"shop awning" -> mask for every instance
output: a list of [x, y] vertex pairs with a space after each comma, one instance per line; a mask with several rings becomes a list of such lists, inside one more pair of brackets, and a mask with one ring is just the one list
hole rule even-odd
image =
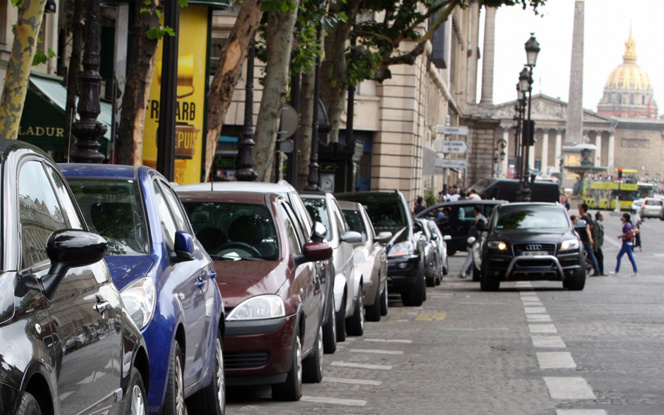
[[[46, 151], [67, 154], [67, 142], [64, 135], [66, 97], [67, 91], [60, 83], [60, 78], [31, 74], [30, 82], [20, 123], [18, 139], [31, 143]], [[100, 152], [108, 156], [110, 148], [112, 113], [112, 105], [101, 101], [100, 106], [101, 112], [98, 117], [98, 121], [107, 126], [107, 131], [100, 143]]]

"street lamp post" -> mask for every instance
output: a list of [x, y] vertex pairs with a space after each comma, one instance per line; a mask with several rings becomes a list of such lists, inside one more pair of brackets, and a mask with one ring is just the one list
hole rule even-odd
[[522, 174], [521, 145], [521, 127], [523, 119], [524, 111], [524, 102], [523, 95], [520, 88], [520, 84], [518, 82], [516, 86], [517, 92], [517, 99], [514, 106], [515, 112], [514, 121], [516, 121], [515, 130], [514, 148], [515, 166], [515, 174], [518, 179], [520, 179]]
[[[527, 202], [531, 200], [532, 188], [532, 181], [534, 181], [534, 175], [531, 179], [528, 156], [529, 154], [529, 147], [535, 145], [535, 140], [534, 136], [535, 132], [534, 123], [531, 118], [533, 72], [540, 49], [539, 45], [532, 32], [531, 36], [525, 44], [527, 62], [520, 74], [519, 79], [519, 89], [524, 95], [524, 105], [527, 106], [527, 114], [522, 124], [522, 155], [523, 165], [519, 189], [517, 193], [517, 200]], [[527, 103], [525, 101], [527, 93]]]

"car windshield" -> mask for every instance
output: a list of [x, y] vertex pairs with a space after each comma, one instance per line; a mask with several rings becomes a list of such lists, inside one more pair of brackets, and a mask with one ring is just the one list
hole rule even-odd
[[502, 209], [496, 213], [495, 228], [502, 230], [531, 229], [561, 229], [568, 228], [570, 225], [565, 211], [557, 207], [535, 206], [511, 206]]
[[373, 198], [373, 199], [361, 202], [364, 206], [374, 226], [378, 229], [382, 229], [383, 227], [396, 228], [404, 227], [408, 225], [407, 220], [399, 206], [399, 201], [395, 198]]
[[279, 247], [273, 218], [266, 206], [262, 204], [257, 204], [217, 201], [188, 201], [183, 203], [197, 238], [213, 259], [234, 260], [250, 259], [263, 260], [277, 260], [279, 255]]
[[108, 241], [107, 255], [143, 255], [149, 252], [149, 238], [148, 227], [137, 181], [132, 180], [70, 178], [68, 181], [89, 227]]
[[313, 221], [322, 223], [327, 229], [326, 238], [327, 241], [331, 241], [333, 237], [332, 233], [332, 229], [330, 225], [330, 219], [325, 204], [325, 199], [321, 198], [303, 198], [303, 202], [307, 210]]

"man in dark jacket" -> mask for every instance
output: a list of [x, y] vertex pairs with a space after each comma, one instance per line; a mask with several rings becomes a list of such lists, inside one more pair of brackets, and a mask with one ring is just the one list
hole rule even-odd
[[600, 211], [595, 214], [596, 219], [592, 230], [593, 244], [593, 252], [597, 261], [599, 270], [601, 276], [605, 276], [604, 270], [603, 257], [603, 253], [602, 248], [604, 236], [603, 215]]

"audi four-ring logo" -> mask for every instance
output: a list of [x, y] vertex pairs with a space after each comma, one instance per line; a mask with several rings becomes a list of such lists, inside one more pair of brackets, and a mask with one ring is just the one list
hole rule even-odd
[[526, 246], [526, 250], [529, 251], [541, 251], [542, 249], [542, 245], [540, 244], [530, 244]]

